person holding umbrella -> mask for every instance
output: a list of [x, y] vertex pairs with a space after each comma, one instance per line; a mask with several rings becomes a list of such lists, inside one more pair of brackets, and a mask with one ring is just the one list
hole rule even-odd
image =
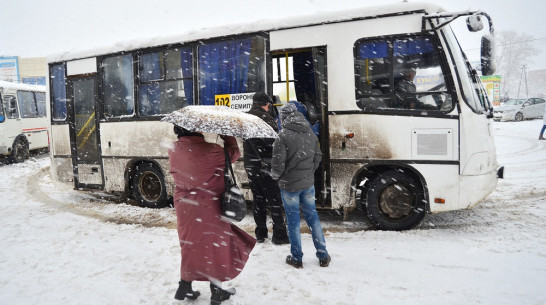
[[[277, 185], [271, 177], [271, 165], [273, 138], [251, 138], [244, 141], [244, 163], [253, 197], [253, 214], [256, 225], [255, 232], [256, 238], [259, 243], [264, 242], [268, 236], [267, 219], [267, 209], [269, 209], [273, 223], [273, 227], [272, 242], [277, 245], [289, 243], [280, 195], [280, 191]], [[264, 92], [256, 92], [253, 97], [253, 105], [248, 113], [260, 118], [277, 131], [277, 125], [269, 111], [272, 104], [272, 99]]]
[[[178, 137], [178, 141], [174, 142], [174, 148], [169, 150], [170, 171], [175, 182], [174, 203], [177, 219], [177, 227], [181, 252], [180, 282], [174, 298], [181, 301], [187, 298], [194, 301], [201, 293], [192, 289], [192, 281], [209, 281], [211, 292], [211, 304], [216, 305], [229, 298], [235, 293], [235, 289], [222, 289], [221, 283], [235, 278], [243, 269], [255, 244], [254, 238], [221, 216], [221, 208], [220, 199], [224, 189], [225, 148], [232, 163], [240, 157], [240, 152], [236, 140], [233, 136], [219, 135], [224, 142], [224, 147], [218, 144], [206, 142], [203, 135], [175, 125], [174, 131]], [[163, 120], [171, 122], [180, 122], [187, 119], [178, 112], [173, 116]], [[190, 119], [195, 119], [195, 115], [190, 115]]]

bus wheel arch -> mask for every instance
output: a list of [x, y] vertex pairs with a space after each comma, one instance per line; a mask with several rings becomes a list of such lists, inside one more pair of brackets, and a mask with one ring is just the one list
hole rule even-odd
[[148, 160], [138, 160], [133, 162], [128, 166], [126, 174], [127, 188], [128, 192], [135, 201], [141, 206], [151, 208], [163, 208], [169, 204], [169, 198], [167, 192], [166, 181], [165, 176], [159, 165], [152, 161]]
[[424, 178], [414, 169], [410, 167], [402, 165], [392, 165], [381, 164], [366, 166], [360, 171], [355, 188], [360, 191], [360, 195], [356, 197], [364, 212], [367, 218], [371, 221], [375, 228], [382, 230], [406, 230], [414, 227], [421, 222], [427, 211], [429, 211], [428, 192]]
[[29, 143], [27, 139], [24, 135], [19, 135], [14, 141], [12, 145], [12, 150], [10, 158], [10, 161], [14, 163], [21, 163], [28, 159], [29, 159], [30, 155], [29, 148]]

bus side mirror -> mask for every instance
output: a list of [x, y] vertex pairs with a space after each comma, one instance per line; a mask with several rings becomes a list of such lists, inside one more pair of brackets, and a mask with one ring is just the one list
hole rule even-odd
[[491, 108], [487, 110], [486, 113], [486, 118], [490, 119], [494, 117], [493, 112], [493, 108]]
[[495, 73], [494, 52], [494, 39], [493, 35], [489, 34], [483, 36], [481, 42], [481, 67], [482, 75], [486, 76], [487, 75], [492, 75]]
[[469, 31], [473, 32], [477, 32], [483, 29], [483, 24], [481, 20], [481, 16], [479, 15], [471, 15], [473, 16], [469, 16], [466, 21], [467, 25]]

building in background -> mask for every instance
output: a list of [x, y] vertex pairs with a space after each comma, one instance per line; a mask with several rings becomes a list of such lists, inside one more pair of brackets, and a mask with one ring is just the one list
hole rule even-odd
[[0, 57], [0, 80], [8, 81], [18, 83], [22, 83], [36, 85], [46, 85], [47, 67], [47, 62], [45, 57], [23, 58], [16, 56], [8, 56], [6, 57]]
[[488, 97], [491, 102], [494, 106], [499, 105], [500, 105], [501, 99], [501, 85], [502, 77], [499, 75], [491, 75], [489, 76], [480, 76], [481, 80], [488, 95]]

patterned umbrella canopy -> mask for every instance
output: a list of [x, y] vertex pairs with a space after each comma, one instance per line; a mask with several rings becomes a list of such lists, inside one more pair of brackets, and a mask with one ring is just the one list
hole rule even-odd
[[244, 139], [255, 138], [276, 138], [277, 134], [274, 129], [261, 119], [259, 117], [223, 106], [210, 106], [190, 105], [173, 112], [161, 119], [161, 121], [168, 122], [191, 131], [196, 131], [226, 135], [240, 137]]

